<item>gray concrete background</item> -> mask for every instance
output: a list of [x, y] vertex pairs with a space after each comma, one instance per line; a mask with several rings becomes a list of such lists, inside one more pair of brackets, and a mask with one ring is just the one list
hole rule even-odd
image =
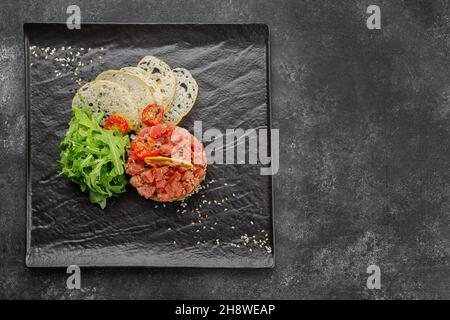
[[[312, 0], [282, 1], [77, 1], [3, 1], [0, 7], [0, 298], [42, 298], [46, 299], [95, 298], [209, 298], [261, 298], [288, 299], [348, 298], [365, 299], [450, 298], [450, 147], [450, 4], [445, 1], [330, 1]], [[27, 22], [64, 22], [68, 4], [79, 4], [84, 22], [192, 22], [215, 23], [266, 22], [271, 30], [273, 127], [281, 129], [281, 168], [274, 180], [277, 266], [272, 270], [127, 269], [91, 269], [82, 271], [82, 291], [68, 291], [65, 287], [66, 275], [63, 269], [31, 270], [24, 266], [25, 238], [25, 102], [22, 23]], [[378, 4], [382, 11], [382, 31], [370, 31], [365, 27], [366, 9], [369, 4]], [[382, 269], [382, 289], [370, 291], [366, 287], [366, 267], [374, 262]]]

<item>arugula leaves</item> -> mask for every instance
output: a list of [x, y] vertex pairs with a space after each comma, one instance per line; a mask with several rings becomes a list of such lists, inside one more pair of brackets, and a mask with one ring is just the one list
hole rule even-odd
[[128, 182], [124, 173], [124, 166], [126, 159], [126, 150], [129, 148], [130, 142], [128, 135], [122, 136], [117, 130], [111, 131], [103, 129], [100, 125], [103, 115], [101, 114], [93, 114], [88, 108], [82, 107], [73, 107], [72, 112], [72, 118], [69, 123], [69, 127], [63, 140], [60, 144], [60, 162], [61, 168], [60, 175], [80, 185], [80, 189], [84, 192], [89, 190], [89, 198], [91, 202], [99, 204], [102, 209], [106, 207], [106, 201], [108, 197], [125, 192], [125, 187]]

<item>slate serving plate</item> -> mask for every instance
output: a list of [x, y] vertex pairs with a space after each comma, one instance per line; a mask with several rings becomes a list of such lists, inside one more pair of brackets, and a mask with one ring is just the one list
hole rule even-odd
[[144, 266], [177, 267], [264, 268], [274, 266], [272, 207], [272, 177], [260, 175], [260, 165], [240, 164], [231, 165], [209, 164], [204, 190], [190, 198], [184, 207], [178, 203], [162, 205], [139, 197], [130, 185], [125, 194], [108, 200], [107, 208], [103, 210], [89, 202], [87, 195], [81, 192], [77, 186], [58, 176], [59, 143], [65, 134], [71, 113], [71, 99], [79, 86], [76, 82], [84, 83], [95, 78], [101, 71], [135, 64], [145, 55], [159, 56], [173, 67], [184, 67], [191, 70], [199, 85], [199, 94], [194, 110], [179, 124], [192, 132], [194, 120], [202, 120], [203, 131], [215, 127], [225, 133], [226, 128], [270, 128], [269, 81], [269, 35], [267, 26], [262, 24], [226, 25], [82, 24], [81, 30], [68, 30], [64, 24], [24, 24], [24, 31], [26, 64], [28, 176], [27, 199], [27, 242], [26, 265], [30, 267], [61, 267], [73, 264], [81, 266]]

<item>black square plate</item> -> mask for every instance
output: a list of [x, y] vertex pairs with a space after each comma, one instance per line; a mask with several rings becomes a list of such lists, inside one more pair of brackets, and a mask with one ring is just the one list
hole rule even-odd
[[59, 144], [65, 133], [71, 113], [71, 100], [78, 87], [77, 81], [86, 82], [92, 80], [102, 71], [136, 64], [143, 56], [152, 55], [160, 57], [173, 67], [184, 67], [191, 70], [199, 85], [199, 94], [194, 110], [179, 124], [192, 132], [194, 121], [201, 119], [204, 131], [215, 127], [225, 134], [227, 128], [253, 129], [270, 128], [269, 95], [269, 36], [267, 26], [262, 24], [229, 25], [149, 24], [82, 24], [81, 30], [69, 30], [65, 24], [24, 24], [24, 32], [26, 57], [28, 178], [27, 244], [26, 263], [28, 267], [54, 267], [71, 265], [88, 266], [124, 266], [261, 268], [272, 267], [274, 263], [272, 209], [272, 177], [260, 174], [260, 165], [241, 164], [229, 165], [212, 164], [208, 166], [205, 189], [189, 199], [184, 207], [177, 203], [164, 205], [141, 198], [130, 185], [125, 194], [109, 199], [105, 210], [93, 205], [77, 186], [58, 176]]

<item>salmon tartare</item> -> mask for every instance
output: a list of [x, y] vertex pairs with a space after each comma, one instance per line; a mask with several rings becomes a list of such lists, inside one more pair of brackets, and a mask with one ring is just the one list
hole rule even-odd
[[206, 176], [206, 159], [203, 145], [191, 134], [187, 130], [169, 123], [163, 123], [150, 127], [143, 128], [136, 137], [132, 140], [126, 165], [126, 173], [131, 176], [130, 182], [132, 186], [136, 188], [139, 194], [145, 198], [163, 202], [180, 201], [196, 191]]

